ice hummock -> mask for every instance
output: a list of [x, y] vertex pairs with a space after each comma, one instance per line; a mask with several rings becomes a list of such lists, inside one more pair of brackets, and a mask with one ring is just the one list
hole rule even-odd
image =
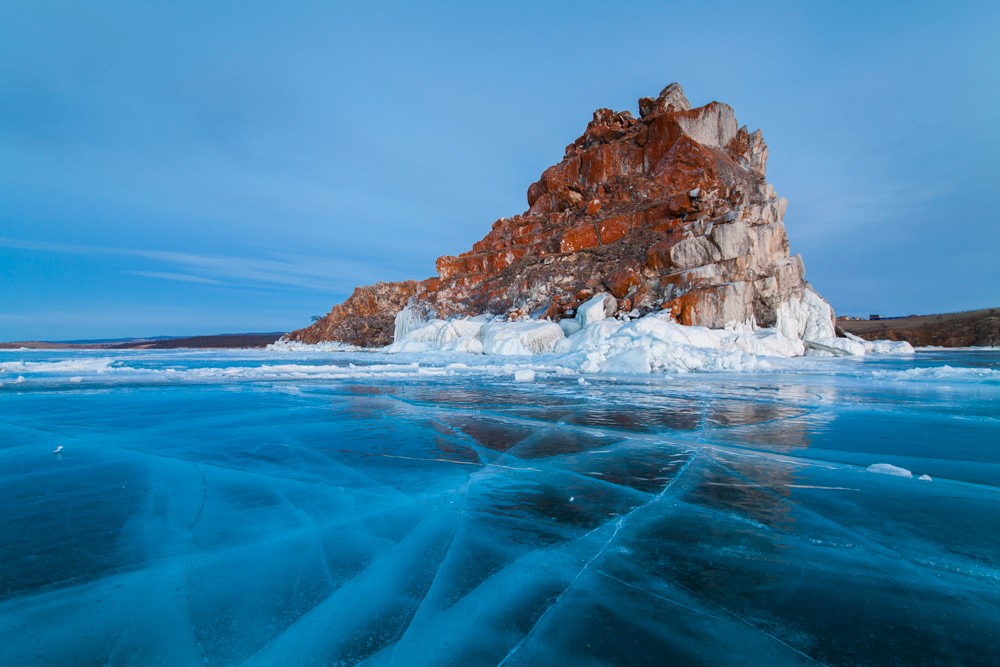
[[910, 344], [885, 341], [870, 343], [854, 337], [836, 337], [830, 305], [810, 290], [780, 305], [775, 328], [757, 328], [753, 323], [737, 324], [718, 330], [677, 324], [667, 313], [651, 313], [637, 319], [608, 317], [616, 309], [613, 296], [600, 293], [580, 306], [572, 319], [565, 319], [556, 324], [546, 321], [508, 321], [487, 316], [446, 320], [422, 320], [415, 306], [404, 309], [396, 317], [396, 341], [385, 349], [392, 353], [460, 352], [503, 356], [558, 355], [551, 362], [577, 372], [640, 374], [705, 370], [758, 370], [767, 357], [826, 356], [858, 356], [866, 354], [898, 354], [914, 352]]

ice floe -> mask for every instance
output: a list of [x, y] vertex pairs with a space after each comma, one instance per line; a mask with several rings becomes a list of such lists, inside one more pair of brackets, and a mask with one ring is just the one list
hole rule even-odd
[[104, 357], [83, 358], [60, 361], [41, 361], [37, 362], [21, 360], [6, 362], [0, 362], [0, 373], [57, 373], [104, 372], [110, 370], [115, 360]]
[[883, 379], [897, 381], [916, 381], [939, 380], [963, 381], [980, 382], [985, 380], [995, 382], [1000, 381], [1000, 371], [988, 368], [966, 367], [953, 367], [946, 364], [939, 366], [914, 368], [896, 371], [875, 371], [872, 376], [876, 379]]
[[275, 342], [267, 346], [268, 350], [288, 352], [344, 352], [361, 351], [366, 349], [344, 343], [330, 341], [311, 344], [294, 341], [289, 341], [282, 338]]

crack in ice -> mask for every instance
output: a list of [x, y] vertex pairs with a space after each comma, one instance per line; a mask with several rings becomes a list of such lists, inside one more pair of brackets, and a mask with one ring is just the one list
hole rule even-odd
[[[506, 664], [531, 637], [549, 615], [594, 562], [604, 553], [627, 522], [637, 513], [661, 499], [687, 470], [698, 456], [699, 452], [695, 451], [693, 455], [677, 474], [671, 482], [666, 485], [662, 491], [649, 501], [635, 508], [615, 521], [615, 528], [611, 535], [600, 548], [582, 567], [566, 587], [536, 620], [524, 636], [508, 653], [498, 666]], [[611, 522], [608, 522], [575, 541], [580, 541], [595, 532], [608, 526]]]

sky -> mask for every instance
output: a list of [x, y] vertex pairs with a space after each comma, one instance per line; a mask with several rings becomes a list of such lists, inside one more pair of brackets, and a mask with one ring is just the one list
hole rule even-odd
[[1000, 306], [1000, 2], [552, 2], [456, 3], [63, 2], [0, 0], [0, 340], [56, 340], [288, 330], [304, 326], [365, 283], [433, 276], [436, 257], [466, 251], [499, 218], [525, 211], [527, 187], [579, 136], [597, 107], [637, 111], [637, 101], [678, 80], [695, 106], [718, 100], [733, 105], [740, 123], [763, 130], [770, 152], [768, 179], [790, 204], [785, 220], [793, 253], [802, 254], [811, 284], [842, 314], [923, 314]]

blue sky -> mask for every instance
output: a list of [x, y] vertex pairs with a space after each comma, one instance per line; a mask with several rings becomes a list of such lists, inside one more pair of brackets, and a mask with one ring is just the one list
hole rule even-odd
[[636, 110], [636, 100], [678, 80], [696, 106], [717, 99], [733, 105], [740, 123], [762, 128], [770, 149], [769, 179], [791, 203], [786, 218], [792, 250], [803, 255], [808, 278], [841, 314], [910, 314], [1000, 306], [1000, 2], [428, 3], [74, 2], [7, 1], [0, 4], [0, 341], [287, 330], [305, 325], [363, 283], [433, 276], [435, 257], [462, 252], [487, 232], [493, 220], [525, 210], [525, 190], [582, 130], [596, 107]]

